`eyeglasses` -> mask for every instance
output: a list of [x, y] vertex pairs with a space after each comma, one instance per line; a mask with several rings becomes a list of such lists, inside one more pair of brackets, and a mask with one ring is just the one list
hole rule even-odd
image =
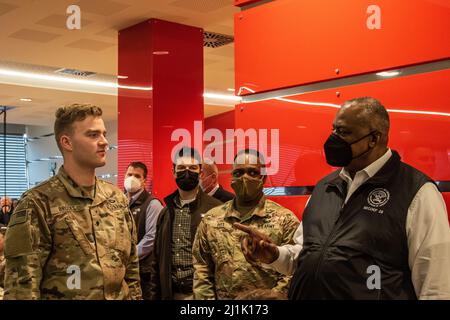
[[261, 173], [260, 169], [256, 168], [237, 168], [239, 169], [234, 169], [232, 172], [232, 176], [235, 178], [239, 178], [243, 176], [246, 172], [250, 177], [258, 178], [261, 177]]

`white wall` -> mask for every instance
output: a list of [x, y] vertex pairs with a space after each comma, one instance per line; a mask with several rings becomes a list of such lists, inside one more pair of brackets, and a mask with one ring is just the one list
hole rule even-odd
[[[33, 160], [61, 155], [56, 143], [54, 136], [40, 138], [34, 141], [29, 141], [26, 148], [28, 160]], [[51, 165], [56, 163], [56, 172], [62, 164], [62, 159], [57, 159], [55, 160], [34, 162], [28, 164], [28, 169], [30, 188], [52, 176]], [[105, 166], [97, 169], [96, 172], [97, 176], [106, 174], [110, 174], [112, 178], [103, 178], [106, 180], [116, 184], [117, 178], [114, 176], [117, 175], [117, 149], [108, 150], [107, 158], [107, 162]], [[53, 126], [27, 126], [26, 129], [27, 136], [30, 138], [39, 137], [53, 132]], [[106, 122], [105, 124], [107, 131], [107, 138], [110, 146], [117, 145], [117, 121]]]

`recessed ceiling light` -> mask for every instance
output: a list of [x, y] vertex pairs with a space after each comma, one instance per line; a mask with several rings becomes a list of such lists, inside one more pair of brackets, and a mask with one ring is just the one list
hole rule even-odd
[[153, 54], [156, 55], [167, 55], [170, 53], [167, 51], [154, 51]]
[[242, 98], [237, 96], [231, 95], [218, 94], [205, 92], [203, 95], [206, 98], [216, 99], [223, 100], [240, 102]]
[[120, 79], [126, 79], [129, 77], [127, 76], [118, 75], [117, 78]]
[[376, 75], [384, 77], [393, 77], [398, 75], [401, 73], [398, 71], [386, 71], [382, 72], [376, 73]]
[[25, 98], [20, 98], [20, 101], [29, 102], [33, 101], [31, 100], [33, 99]]
[[26, 72], [11, 70], [4, 69], [0, 69], [0, 76], [6, 76], [20, 78], [24, 78], [36, 80], [42, 80], [45, 82], [67, 83], [83, 85], [100, 87], [109, 88], [117, 88], [133, 90], [138, 90], [151, 91], [153, 87], [127, 86], [119, 85], [115, 82], [101, 81], [97, 81], [85, 79], [71, 78], [41, 74]]

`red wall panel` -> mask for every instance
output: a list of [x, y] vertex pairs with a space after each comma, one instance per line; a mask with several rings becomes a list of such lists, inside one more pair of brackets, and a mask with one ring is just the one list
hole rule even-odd
[[[450, 87], [450, 69], [434, 72], [356, 85], [281, 98], [251, 103], [242, 104], [236, 110], [236, 128], [280, 129], [280, 171], [275, 175], [269, 177], [266, 187], [299, 186], [314, 186], [318, 180], [335, 169], [326, 164], [322, 145], [331, 132], [333, 119], [340, 105], [345, 100], [360, 96], [372, 96], [380, 100], [390, 112], [391, 124], [389, 146], [400, 153], [404, 161], [423, 171], [437, 181], [450, 181], [450, 111], [450, 97], [447, 92]], [[336, 97], [336, 90], [341, 93], [340, 97]], [[271, 118], [268, 122], [268, 115], [277, 115]]]
[[[226, 133], [226, 129], [235, 129], [235, 114], [234, 110], [227, 112], [223, 113], [209, 117], [204, 119], [204, 127], [205, 131], [209, 129], [216, 129], [220, 130], [225, 140], [219, 141], [213, 141], [213, 143], [218, 143], [220, 146], [225, 148], [226, 144], [225, 137]], [[219, 184], [224, 188], [234, 193], [230, 185], [231, 183], [231, 176], [232, 164], [217, 164], [219, 172]], [[205, 147], [210, 143], [205, 143]]]
[[[446, 58], [450, 57], [450, 8], [447, 0], [350, 0], [346, 1], [336, 0], [319, 1], [299, 0], [277, 0], [235, 14], [236, 88], [247, 87], [256, 92], [270, 91], [276, 89], [382, 70]], [[369, 30], [366, 23], [371, 14], [366, 11], [370, 5], [378, 5], [381, 10], [381, 29]], [[340, 69], [339, 75], [334, 71]], [[241, 93], [248, 94], [248, 90]]]

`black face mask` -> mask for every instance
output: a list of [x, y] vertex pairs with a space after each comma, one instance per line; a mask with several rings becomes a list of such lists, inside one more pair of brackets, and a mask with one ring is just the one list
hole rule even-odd
[[182, 190], [186, 191], [190, 191], [197, 187], [199, 183], [199, 173], [190, 171], [191, 170], [186, 170], [182, 171], [176, 172], [177, 177], [176, 178], [176, 183], [178, 187]]
[[344, 167], [350, 164], [352, 160], [360, 157], [369, 152], [372, 148], [369, 147], [366, 151], [355, 157], [353, 157], [351, 146], [352, 145], [371, 135], [375, 134], [375, 131], [373, 131], [368, 134], [362, 137], [351, 143], [346, 142], [346, 141], [337, 135], [331, 134], [327, 140], [324, 145], [324, 149], [327, 163], [332, 166], [337, 167]]

